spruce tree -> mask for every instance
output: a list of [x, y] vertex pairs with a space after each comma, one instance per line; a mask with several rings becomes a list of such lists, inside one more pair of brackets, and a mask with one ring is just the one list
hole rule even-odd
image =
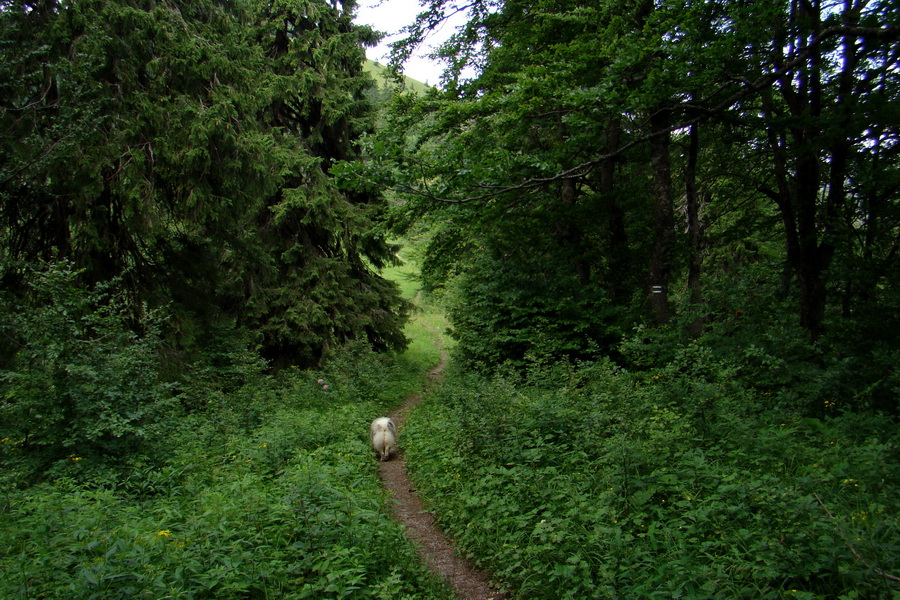
[[81, 2], [7, 2], [0, 9], [3, 38], [0, 53], [0, 239], [2, 276], [6, 289], [21, 288], [29, 264], [67, 259], [81, 270], [84, 285], [120, 277], [137, 317], [145, 304], [171, 307], [174, 346], [191, 347], [202, 340], [215, 323], [234, 322], [260, 331], [264, 355], [283, 363], [315, 363], [327, 348], [361, 335], [381, 348], [402, 346], [403, 304], [395, 287], [377, 275], [377, 268], [392, 260], [393, 250], [374, 230], [384, 202], [377, 193], [338, 190], [328, 172], [336, 161], [356, 159], [355, 139], [370, 126], [370, 109], [364, 99], [363, 44], [372, 41], [372, 31], [351, 24], [353, 3], [333, 4], [320, 0], [268, 2], [87, 1]]

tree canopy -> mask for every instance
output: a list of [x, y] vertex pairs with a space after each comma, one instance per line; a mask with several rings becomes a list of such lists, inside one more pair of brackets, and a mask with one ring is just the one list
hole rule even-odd
[[386, 205], [379, 192], [341, 190], [328, 172], [336, 162], [358, 158], [355, 140], [372, 126], [373, 111], [364, 94], [371, 81], [363, 72], [363, 46], [377, 39], [373, 30], [352, 24], [353, 4], [309, 0], [267, 2], [89, 1], [4, 2], [0, 11], [3, 32], [0, 86], [0, 265], [5, 289], [20, 294], [27, 288], [30, 269], [41, 263], [69, 260], [80, 272], [83, 286], [119, 278], [135, 320], [140, 320], [144, 305], [170, 307], [169, 340], [176, 350], [209, 343], [210, 331], [227, 322], [255, 331], [264, 356], [278, 364], [314, 364], [329, 347], [362, 335], [381, 348], [402, 347], [404, 306], [395, 285], [382, 279], [375, 270], [394, 260], [394, 250], [375, 227]]
[[[402, 99], [394, 115], [394, 127], [380, 138], [382, 165], [406, 196], [400, 219], [425, 217], [437, 226], [427, 265], [434, 285], [452, 284], [460, 301], [456, 335], [479, 344], [481, 357], [521, 357], [539, 347], [550, 318], [559, 350], [573, 357], [590, 355], [637, 322], [681, 327], [692, 336], [720, 334], [738, 312], [772, 323], [789, 309], [809, 344], [863, 344], [891, 336], [871, 327], [895, 310], [898, 229], [897, 114], [900, 13], [894, 3], [877, 1], [655, 2], [507, 1], [470, 3], [468, 22], [438, 52], [446, 59], [445, 90], [424, 100]], [[395, 51], [399, 58], [457, 6], [452, 2], [430, 2]], [[742, 298], [733, 293], [739, 279], [745, 287]], [[791, 307], [775, 308], [785, 298]]]

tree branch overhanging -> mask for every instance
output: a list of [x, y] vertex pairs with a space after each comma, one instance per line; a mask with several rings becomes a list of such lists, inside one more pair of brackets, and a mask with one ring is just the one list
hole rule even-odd
[[[667, 135], [707, 121], [725, 112], [739, 102], [770, 87], [804, 63], [821, 43], [832, 37], [843, 36], [880, 40], [900, 40], [900, 26], [872, 27], [837, 25], [821, 30], [802, 50], [782, 65], [773, 65], [773, 70], [752, 81], [746, 78], [738, 79], [744, 85], [723, 100], [710, 107], [704, 107], [702, 103], [684, 102], [679, 105], [660, 109], [671, 113], [680, 112], [694, 113], [692, 117], [679, 120], [667, 128], [642, 135], [610, 152], [604, 153], [550, 176], [530, 178], [517, 183], [501, 186], [477, 186], [491, 191], [455, 198], [439, 196], [430, 191], [423, 175], [423, 185], [421, 189], [409, 188], [400, 189], [401, 192], [444, 203], [457, 204], [485, 200], [513, 192], [530, 191], [565, 179], [586, 177], [595, 168], [605, 162], [618, 157], [635, 147], [649, 142], [658, 136]], [[706, 97], [711, 99], [726, 89], [724, 85]], [[652, 114], [645, 119], [654, 118]]]

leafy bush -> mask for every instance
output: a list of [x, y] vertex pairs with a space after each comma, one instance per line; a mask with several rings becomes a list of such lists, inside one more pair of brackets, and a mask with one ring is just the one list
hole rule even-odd
[[524, 377], [454, 376], [416, 411], [404, 431], [405, 448], [417, 486], [438, 513], [440, 521], [476, 557], [510, 585], [521, 598], [633, 598], [656, 597], [703, 598], [896, 598], [897, 584], [883, 575], [900, 573], [900, 504], [900, 440], [891, 421], [877, 414], [840, 414], [821, 419], [787, 415], [768, 409], [770, 403], [734, 379], [735, 371], [698, 346], [657, 372], [629, 373], [609, 363], [543, 368]]
[[[112, 291], [112, 285], [87, 290], [79, 286], [79, 274], [66, 263], [60, 263], [33, 274], [27, 296], [23, 301], [0, 294], [0, 312], [5, 318], [4, 334], [14, 347], [8, 368], [0, 372], [0, 435], [25, 458], [38, 461], [39, 466], [66, 455], [81, 457], [93, 455], [114, 456], [134, 451], [160, 432], [153, 427], [165, 414], [167, 403], [166, 387], [157, 378], [158, 317], [148, 313], [135, 328], [135, 308]], [[134, 329], [142, 329], [142, 335], [135, 334]]]
[[346, 445], [337, 460], [323, 455], [333, 453], [336, 447], [296, 453], [279, 478], [268, 482], [245, 453], [219, 457], [219, 480], [204, 481], [202, 473], [170, 487], [169, 494], [148, 506], [126, 502], [117, 489], [89, 489], [66, 479], [43, 485], [7, 508], [15, 525], [4, 533], [4, 580], [0, 585], [5, 598], [121, 598], [137, 596], [155, 598], [396, 598], [432, 584], [415, 567], [414, 555], [400, 529], [387, 518], [377, 482], [364, 470], [371, 457], [362, 444]]
[[[4, 487], [0, 510], [8, 517], [0, 528], [0, 597], [63, 599], [115, 598], [314, 599], [450, 600], [451, 594], [425, 570], [399, 526], [389, 517], [388, 504], [367, 439], [369, 421], [399, 400], [389, 394], [419, 381], [420, 373], [401, 369], [400, 363], [355, 346], [315, 373], [291, 368], [274, 375], [254, 377], [244, 385], [210, 398], [208, 403], [164, 424], [166, 450], [127, 455], [112, 470], [90, 461], [65, 458], [53, 466], [53, 478], [28, 488]], [[19, 451], [6, 440], [0, 446], [0, 460]]]
[[465, 272], [454, 278], [448, 292], [448, 316], [452, 324], [452, 335], [459, 343], [454, 356], [464, 367], [487, 371], [503, 363], [524, 367], [532, 363], [553, 362], [562, 358], [579, 359], [596, 355], [599, 348], [606, 348], [619, 338], [621, 313], [611, 307], [600, 286], [583, 285], [561, 265], [549, 263], [540, 257], [490, 255], [490, 250], [485, 249], [466, 266]]

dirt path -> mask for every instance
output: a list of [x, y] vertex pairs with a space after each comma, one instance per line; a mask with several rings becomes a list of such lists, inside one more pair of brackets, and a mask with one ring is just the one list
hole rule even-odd
[[[457, 555], [448, 539], [437, 527], [433, 515], [426, 511], [407, 474], [405, 460], [401, 454], [392, 456], [391, 460], [379, 463], [383, 482], [396, 501], [393, 511], [395, 518], [405, 526], [407, 533], [427, 565], [450, 585], [460, 600], [499, 600], [506, 597], [490, 585], [488, 575], [479, 571], [471, 561]], [[399, 432], [398, 436], [402, 446], [402, 430], [408, 411], [420, 401], [420, 395], [412, 395], [406, 401], [387, 415], [394, 420]], [[441, 351], [441, 362], [428, 373], [430, 379], [439, 378], [447, 359], [446, 354]]]

